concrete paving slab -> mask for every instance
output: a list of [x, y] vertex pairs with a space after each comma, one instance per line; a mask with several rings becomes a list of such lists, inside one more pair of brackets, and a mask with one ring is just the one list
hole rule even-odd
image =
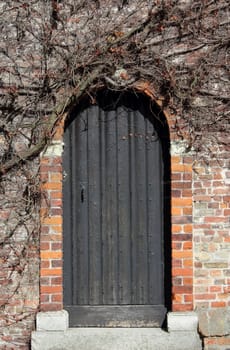
[[32, 333], [32, 350], [113, 350], [200, 350], [202, 349], [200, 340], [197, 333], [193, 332], [175, 332], [169, 333], [157, 328], [71, 328], [66, 331], [51, 331], [47, 332], [37, 331]]

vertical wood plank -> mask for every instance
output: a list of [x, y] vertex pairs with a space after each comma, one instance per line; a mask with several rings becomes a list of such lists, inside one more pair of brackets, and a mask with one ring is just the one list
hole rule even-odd
[[100, 192], [100, 148], [99, 135], [100, 137], [99, 128], [99, 106], [93, 106], [88, 109], [88, 143], [87, 147], [88, 159], [88, 194], [89, 198], [88, 203], [88, 217], [89, 225], [88, 227], [89, 235], [89, 301], [90, 305], [96, 305], [102, 303], [101, 296], [101, 226], [100, 213], [101, 215]]
[[[75, 123], [76, 131], [72, 138], [72, 147], [75, 154], [73, 168], [75, 169], [76, 185], [73, 189], [73, 194], [75, 198], [74, 205], [72, 209], [73, 213], [73, 220], [76, 221], [76, 227], [73, 225], [73, 244], [75, 248], [75, 258], [73, 258], [73, 268], [75, 272], [76, 280], [75, 284], [76, 292], [76, 303], [80, 305], [88, 304], [89, 300], [89, 263], [88, 258], [89, 254], [88, 249], [88, 165], [87, 143], [88, 141], [88, 120], [86, 111], [83, 111], [78, 117]], [[74, 262], [76, 258], [78, 262]]]
[[118, 197], [118, 202], [119, 240], [118, 252], [119, 260], [119, 278], [118, 282], [119, 286], [119, 304], [131, 304], [131, 283], [130, 279], [131, 275], [130, 236], [130, 190], [129, 186], [130, 178], [129, 155], [128, 122], [127, 113], [123, 107], [119, 107], [117, 110], [117, 155], [118, 189], [117, 187]]
[[71, 126], [65, 131], [64, 142], [63, 169], [63, 216], [69, 219], [64, 220], [64, 229], [65, 237], [63, 245], [64, 254], [63, 269], [64, 301], [64, 305], [71, 305], [73, 302], [72, 294], [73, 290], [73, 286], [72, 284], [73, 278], [72, 259], [72, 213], [71, 211], [73, 206], [72, 203], [72, 193], [71, 186], [72, 182], [71, 165], [72, 152], [71, 135]]
[[136, 131], [135, 122], [135, 116], [133, 111], [129, 111], [129, 157], [130, 179], [129, 185], [130, 199], [130, 244], [131, 258], [130, 256], [131, 264], [131, 277], [130, 275], [131, 283], [131, 304], [137, 304], [137, 287], [136, 289], [137, 281], [137, 277], [136, 273], [137, 269], [137, 263], [136, 256], [137, 252], [136, 245], [137, 227], [136, 222], [137, 211], [136, 192], [136, 177], [135, 164], [136, 160], [135, 143], [135, 135]]
[[116, 142], [117, 138], [116, 121], [116, 111], [106, 112], [105, 125], [105, 191], [104, 195], [105, 201], [105, 225], [104, 223], [105, 231], [103, 234], [104, 247], [103, 262], [103, 274], [104, 296], [104, 304], [116, 304], [118, 301], [118, 288], [117, 284], [118, 276], [118, 255], [117, 251], [118, 245], [118, 224], [117, 201], [117, 147]]
[[148, 139], [146, 152], [148, 173], [148, 229], [148, 246], [149, 282], [149, 304], [156, 304], [162, 302], [162, 288], [164, 279], [163, 263], [162, 224], [163, 215], [162, 198], [162, 162], [160, 141], [154, 131], [152, 124], [147, 120], [147, 135]]
[[147, 304], [148, 300], [148, 291], [147, 287], [148, 283], [148, 278], [147, 251], [147, 231], [146, 222], [147, 218], [146, 207], [146, 165], [145, 142], [145, 121], [143, 116], [136, 110], [135, 117], [136, 130], [135, 137], [135, 146], [136, 158], [135, 162], [136, 180], [136, 202], [137, 207], [136, 224], [137, 228], [136, 243], [136, 261], [136, 278], [137, 300], [137, 304]]
[[71, 183], [71, 194], [72, 198], [71, 217], [71, 222], [72, 238], [71, 242], [72, 246], [72, 262], [74, 269], [72, 276], [72, 283], [73, 291], [72, 289], [73, 300], [74, 304], [78, 302], [78, 275], [79, 267], [78, 263], [79, 259], [77, 242], [78, 236], [78, 217], [77, 212], [79, 209], [77, 201], [77, 196], [79, 179], [78, 168], [77, 164], [79, 161], [79, 154], [75, 147], [76, 139], [78, 139], [78, 135], [79, 131], [78, 127], [79, 119], [76, 124], [71, 125]]
[[99, 122], [100, 134], [100, 182], [101, 186], [100, 190], [101, 212], [100, 216], [101, 234], [101, 296], [102, 304], [105, 304], [106, 290], [105, 285], [106, 287], [106, 276], [107, 254], [107, 241], [106, 210], [107, 205], [106, 198], [106, 142], [106, 123], [105, 112], [100, 108]]

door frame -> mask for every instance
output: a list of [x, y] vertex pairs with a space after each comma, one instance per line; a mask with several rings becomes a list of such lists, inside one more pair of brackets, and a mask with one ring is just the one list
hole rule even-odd
[[[70, 322], [72, 326], [111, 326], [111, 325], [123, 327], [129, 326], [154, 327], [160, 327], [162, 324], [166, 313], [166, 309], [163, 303], [159, 305], [132, 305], [120, 306], [104, 305], [96, 306], [88, 305], [80, 306], [74, 305], [71, 306], [67, 304], [64, 308], [69, 311], [70, 317]], [[168, 146], [167, 139], [167, 132], [165, 132], [165, 127], [167, 124], [163, 125], [164, 117], [155, 106], [155, 115], [150, 118], [151, 122], [159, 135], [160, 140], [164, 135], [164, 143], [162, 146], [162, 156], [164, 164], [164, 177], [169, 174], [168, 168], [168, 164], [166, 164], [166, 159], [168, 162], [169, 156], [165, 154]], [[164, 185], [163, 203], [164, 209], [164, 216], [169, 209], [165, 210], [169, 202], [166, 198], [166, 186]], [[168, 236], [165, 232], [166, 224], [163, 229], [161, 241], [163, 242], [166, 237], [169, 243]], [[76, 118], [76, 112], [69, 117], [66, 127]], [[90, 107], [86, 104], [76, 111], [78, 116], [80, 114], [79, 110], [83, 110]], [[120, 102], [119, 94], [113, 94], [115, 99]], [[146, 103], [149, 102], [142, 96], [138, 97]], [[151, 113], [150, 109], [141, 112], [146, 113]], [[168, 277], [167, 276], [163, 282], [164, 287]], [[91, 320], [89, 314], [94, 313]], [[102, 100], [105, 96], [99, 96]], [[163, 119], [159, 122], [158, 117]], [[135, 320], [135, 313], [138, 315]], [[63, 216], [66, 216], [65, 212]], [[164, 223], [167, 220], [163, 220]], [[138, 306], [138, 312], [136, 311]], [[106, 100], [108, 100], [108, 95]]]
[[[164, 231], [165, 253], [167, 260], [165, 266], [165, 304], [168, 311], [191, 311], [193, 307], [193, 260], [192, 232], [193, 226], [190, 220], [192, 213], [192, 159], [185, 151], [185, 141], [181, 139], [174, 127], [176, 116], [166, 106], [162, 106], [162, 101], [154, 101], [154, 93], [149, 85], [148, 89], [143, 90], [142, 96], [144, 95], [151, 107], [157, 110], [157, 115], [161, 114], [165, 125], [163, 134], [165, 153], [165, 161], [167, 172], [164, 182], [166, 207], [165, 208], [167, 218], [164, 223], [166, 227]], [[63, 254], [62, 245], [63, 240], [62, 217], [62, 165], [63, 143], [63, 133], [71, 113], [62, 118], [57, 124], [54, 131], [53, 138], [46, 151], [41, 154], [40, 161], [40, 173], [42, 197], [41, 199], [40, 222], [40, 309], [42, 312], [63, 310], [63, 285], [62, 258]], [[140, 81], [140, 87], [136, 93], [140, 93], [142, 85]], [[186, 181], [186, 187], [184, 190], [184, 181]], [[186, 248], [186, 255], [182, 254]], [[181, 188], [177, 188], [181, 182]], [[180, 198], [177, 197], [180, 191]]]

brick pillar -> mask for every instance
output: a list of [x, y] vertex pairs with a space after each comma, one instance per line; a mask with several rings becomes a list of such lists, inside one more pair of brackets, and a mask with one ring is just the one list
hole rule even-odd
[[41, 229], [40, 252], [41, 265], [40, 270], [40, 307], [42, 311], [59, 310], [63, 308], [63, 300], [62, 292], [63, 288], [62, 277], [62, 147], [62, 141], [55, 141], [47, 148], [46, 152], [42, 155], [40, 165], [40, 170], [42, 194], [41, 217]]
[[171, 189], [172, 225], [172, 301], [173, 311], [188, 311], [193, 309], [193, 258], [192, 233], [193, 229], [192, 224], [192, 164], [193, 160], [192, 157], [186, 156], [180, 155], [172, 155], [171, 160]]

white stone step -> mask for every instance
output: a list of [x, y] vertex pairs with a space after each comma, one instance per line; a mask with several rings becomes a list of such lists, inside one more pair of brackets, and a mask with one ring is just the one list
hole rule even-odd
[[202, 349], [200, 340], [197, 333], [193, 332], [180, 331], [169, 333], [160, 329], [148, 328], [70, 328], [65, 331], [51, 331], [47, 332], [39, 331], [33, 333], [32, 338], [32, 350], [200, 350]]
[[86, 328], [69, 328], [68, 313], [66, 310], [52, 312], [41, 312], [37, 314], [37, 331], [32, 332], [32, 350], [202, 350], [201, 341], [197, 332], [198, 320], [196, 313], [192, 312], [168, 313], [167, 317], [168, 331], [165, 331], [159, 328], [96, 328], [92, 327]]

